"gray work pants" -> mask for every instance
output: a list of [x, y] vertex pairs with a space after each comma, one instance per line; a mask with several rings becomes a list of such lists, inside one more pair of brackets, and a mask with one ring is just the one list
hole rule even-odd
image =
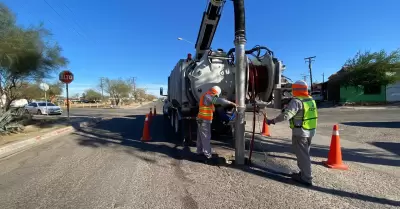
[[297, 158], [297, 164], [300, 170], [302, 179], [307, 182], [311, 182], [312, 180], [311, 169], [310, 148], [312, 137], [308, 137], [294, 136], [293, 134], [292, 139], [292, 144], [294, 152]]
[[197, 138], [197, 143], [196, 141], [197, 147], [197, 154], [199, 154], [204, 153], [204, 154], [207, 158], [211, 158], [212, 155], [211, 150], [210, 139], [211, 141], [211, 123], [202, 121], [197, 121], [198, 125]]

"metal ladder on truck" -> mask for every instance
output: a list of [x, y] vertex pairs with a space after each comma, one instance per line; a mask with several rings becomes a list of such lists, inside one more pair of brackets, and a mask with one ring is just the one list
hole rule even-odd
[[[205, 10], [203, 13], [201, 24], [199, 29], [195, 47], [196, 51], [195, 54], [194, 61], [199, 61], [204, 54], [206, 50], [209, 50], [212, 42], [221, 17], [222, 12], [224, 4], [225, 4], [226, 0], [208, 0]], [[193, 134], [196, 129], [196, 117], [181, 117], [181, 124], [178, 132], [179, 136], [183, 141], [184, 144], [191, 143]]]
[[220, 18], [221, 18], [222, 10], [226, 0], [209, 0], [207, 4], [206, 10], [203, 13], [202, 21], [199, 30], [195, 47], [196, 49], [195, 60], [199, 60], [203, 55], [206, 50], [210, 49], [211, 44], [213, 40]]

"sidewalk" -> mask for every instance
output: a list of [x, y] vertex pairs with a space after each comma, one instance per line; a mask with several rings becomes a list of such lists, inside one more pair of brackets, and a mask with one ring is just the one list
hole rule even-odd
[[[70, 106], [70, 109], [83, 108], [102, 109], [126, 109], [137, 108], [151, 103], [154, 101], [151, 101], [147, 102], [143, 102], [142, 104], [138, 103], [136, 103], [128, 105], [113, 106], [113, 107], [109, 104], [102, 104], [90, 103], [74, 104]], [[62, 106], [63, 110], [66, 110], [67, 108], [66, 106]]]
[[393, 102], [395, 103], [381, 104], [375, 104], [367, 103], [363, 105], [361, 104], [345, 104], [341, 106], [337, 106], [337, 108], [345, 109], [368, 110], [372, 110], [389, 109], [393, 109], [400, 108], [400, 102]]
[[[314, 183], [319, 187], [326, 189], [332, 189], [354, 193], [370, 198], [378, 198], [380, 202], [394, 203], [400, 205], [400, 168], [400, 157], [397, 155], [386, 150], [364, 143], [353, 142], [341, 137], [342, 156], [345, 164], [349, 166], [349, 170], [345, 171], [330, 169], [324, 166], [321, 162], [327, 160], [331, 138], [328, 133], [317, 133], [312, 142], [311, 154]], [[256, 126], [256, 132], [252, 162], [274, 171], [288, 173], [298, 171], [296, 157], [292, 154], [291, 141], [291, 132], [286, 123], [280, 123], [275, 125], [269, 126], [271, 137], [264, 137], [258, 134], [261, 130]], [[246, 128], [246, 141], [247, 149], [251, 139], [252, 121], [247, 121]]]
[[390, 109], [394, 109], [399, 108], [400, 110], [400, 105], [390, 105], [386, 106], [339, 106], [338, 108], [344, 109], [348, 109], [363, 110], [375, 110]]

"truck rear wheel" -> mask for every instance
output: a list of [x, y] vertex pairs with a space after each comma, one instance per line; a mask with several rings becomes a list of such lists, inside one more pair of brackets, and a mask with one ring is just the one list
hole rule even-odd
[[174, 139], [177, 140], [178, 143], [182, 143], [184, 140], [184, 136], [185, 132], [184, 131], [185, 129], [183, 128], [184, 124], [184, 120], [183, 119], [179, 120], [178, 112], [174, 111], [173, 114], [173, 126], [172, 128], [174, 136]]
[[178, 134], [181, 126], [180, 122], [178, 118], [178, 115], [175, 111], [174, 114], [174, 133], [177, 134]]
[[169, 120], [170, 118], [170, 125], [173, 130], [174, 127], [174, 114], [175, 116], [174, 111], [170, 111], [169, 118], [170, 116]]

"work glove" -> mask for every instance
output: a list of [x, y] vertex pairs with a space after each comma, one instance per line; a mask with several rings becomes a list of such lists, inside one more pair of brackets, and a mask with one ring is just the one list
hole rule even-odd
[[275, 124], [275, 123], [274, 119], [271, 120], [267, 119], [266, 122], [268, 125]]

